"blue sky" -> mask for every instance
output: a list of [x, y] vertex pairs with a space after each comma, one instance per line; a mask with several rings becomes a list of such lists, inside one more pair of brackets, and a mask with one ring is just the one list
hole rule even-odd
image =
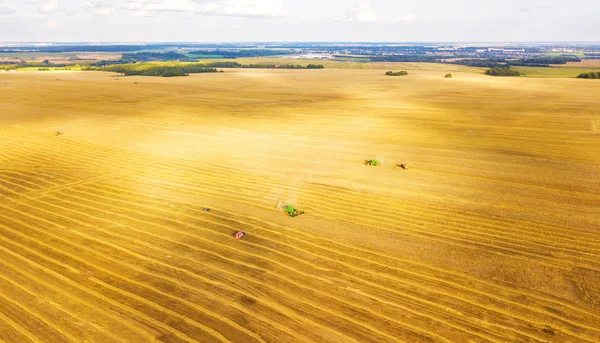
[[500, 1], [474, 0], [278, 0], [24, 0], [0, 0], [0, 41], [192, 41], [203, 42], [236, 41], [495, 41], [503, 42], [524, 41], [600, 41], [600, 0], [579, 0], [575, 2], [560, 0], [504, 0]]

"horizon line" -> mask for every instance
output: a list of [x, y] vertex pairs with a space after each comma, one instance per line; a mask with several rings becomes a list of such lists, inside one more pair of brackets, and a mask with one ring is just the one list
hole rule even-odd
[[248, 40], [244, 41], [146, 41], [142, 40], [138, 41], [97, 41], [91, 40], [89, 41], [0, 41], [0, 44], [91, 44], [89, 43], [98, 44], [173, 44], [246, 44], [250, 43], [255, 44], [268, 44], [272, 43], [281, 44], [297, 44], [301, 43], [328, 44], [409, 44], [422, 43], [433, 44], [437, 43], [450, 44], [481, 44], [490, 43], [497, 44], [501, 43], [508, 44], [594, 44], [600, 44], [600, 41], [566, 41], [562, 40], [552, 41], [503, 41], [499, 40], [483, 41], [453, 41], [449, 40], [433, 41], [435, 40], [427, 41], [346, 41], [342, 40], [338, 41], [320, 41], [308, 40], [304, 41], [300, 40], [294, 41], [266, 41], [258, 40], [252, 41]]

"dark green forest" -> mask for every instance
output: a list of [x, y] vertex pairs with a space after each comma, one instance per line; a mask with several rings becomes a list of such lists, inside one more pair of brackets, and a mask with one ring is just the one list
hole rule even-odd
[[587, 73], [582, 73], [577, 76], [577, 78], [595, 79], [600, 79], [600, 72], [585, 72]]
[[515, 70], [510, 69], [510, 67], [494, 67], [492, 68], [491, 68], [485, 72], [486, 75], [495, 76], [519, 76], [522, 74], [521, 73]]
[[477, 67], [484, 67], [489, 68], [507, 66], [519, 66], [542, 67], [550, 67], [551, 64], [565, 64], [568, 62], [577, 62], [582, 61], [577, 56], [571, 55], [561, 55], [563, 56], [547, 57], [540, 57], [516, 59], [511, 60], [503, 58], [473, 59], [464, 59], [455, 61], [449, 63]]
[[141, 76], [160, 76], [165, 77], [186, 76], [195, 73], [213, 73], [219, 71], [215, 68], [207, 67], [201, 64], [184, 64], [168, 66], [169, 65], [152, 65], [130, 64], [123, 64], [121, 65], [113, 65], [100, 68], [99, 70], [116, 72], [121, 73], [126, 76], [140, 75]]
[[229, 61], [219, 61], [221, 62], [201, 63], [182, 63], [174, 62], [170, 64], [150, 63], [136, 63], [118, 64], [92, 65], [83, 67], [84, 70], [92, 70], [107, 71], [121, 73], [125, 76], [131, 76], [135, 75], [146, 76], [160, 76], [164, 77], [185, 76], [196, 73], [207, 73], [218, 72], [217, 68], [249, 68], [272, 69], [321, 69], [325, 68], [321, 65], [310, 64], [306, 66], [289, 64], [280, 65], [258, 64], [254, 64], [244, 65], [237, 62]]

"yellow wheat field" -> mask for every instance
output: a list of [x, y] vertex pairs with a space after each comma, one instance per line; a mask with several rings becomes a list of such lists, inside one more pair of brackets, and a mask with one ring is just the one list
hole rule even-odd
[[[237, 70], [178, 78], [119, 77], [102, 72], [0, 72], [0, 342], [560, 342], [600, 343], [600, 81], [571, 79], [491, 78], [466, 68], [452, 71], [453, 79], [445, 79], [443, 66], [415, 67], [404, 77], [384, 77], [382, 70]], [[307, 213], [292, 219], [276, 207], [283, 202], [291, 203]], [[378, 159], [384, 163], [376, 167], [364, 165], [366, 159]], [[248, 235], [239, 241], [231, 236], [241, 229]], [[407, 171], [396, 166], [407, 162]]]

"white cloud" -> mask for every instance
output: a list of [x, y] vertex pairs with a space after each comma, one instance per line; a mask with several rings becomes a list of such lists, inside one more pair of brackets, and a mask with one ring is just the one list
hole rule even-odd
[[58, 11], [58, 0], [48, 0], [41, 4], [38, 9], [38, 12], [43, 13], [52, 13]]
[[163, 12], [193, 12], [195, 8], [194, 2], [190, 0], [172, 0], [168, 1], [154, 0], [131, 0], [126, 3], [123, 9], [132, 11], [137, 15], [154, 15]]
[[216, 11], [217, 15], [239, 16], [260, 17], [274, 17], [283, 16], [287, 14], [283, 8], [283, 4], [281, 0], [220, 0], [221, 9]]
[[[154, 41], [182, 40], [193, 41], [205, 36], [215, 41], [274, 40], [280, 41], [333, 40], [351, 41], [436, 40], [474, 40], [550, 41], [555, 40], [598, 41], [600, 0], [579, 0], [576, 6], [564, 6], [564, 0], [505, 0], [501, 2], [466, 0], [393, 1], [387, 0], [170, 0], [0, 0], [0, 40], [95, 41], [139, 40]], [[156, 21], [132, 17], [134, 15], [157, 15]], [[58, 25], [54, 30], [45, 26], [46, 20], [54, 20]], [[272, 17], [284, 15], [285, 20]], [[51, 13], [37, 14], [38, 10]], [[236, 29], [236, 24], [244, 26]]]
[[15, 8], [16, 7], [14, 4], [7, 6], [4, 5], [2, 0], [0, 0], [0, 19], [8, 19], [12, 18], [17, 11]]
[[357, 0], [355, 7], [348, 17], [348, 21], [371, 22], [375, 22], [379, 19], [377, 14], [372, 7], [370, 0]]
[[97, 16], [109, 16], [115, 13], [116, 7], [113, 2], [113, 0], [89, 0], [84, 2], [78, 6], [66, 7], [66, 11], [69, 13], [89, 13], [93, 14]]
[[403, 21], [412, 21], [416, 19], [416, 15], [409, 13], [403, 16], [397, 16], [392, 13], [389, 14], [387, 13], [381, 15], [376, 12], [373, 8], [370, 0], [357, 0], [353, 9], [349, 14], [346, 19], [346, 21], [355, 22], [370, 22], [393, 23]]
[[108, 16], [113, 14], [114, 10], [113, 8], [107, 7], [101, 7], [103, 8], [98, 8], [94, 10], [94, 14], [101, 16]]
[[12, 17], [16, 12], [17, 11], [11, 8], [0, 6], [0, 19], [7, 19]]
[[131, 11], [137, 16], [149, 16], [156, 15], [162, 12], [184, 12], [193, 13], [201, 15], [245, 17], [275, 17], [287, 14], [283, 9], [283, 0], [129, 0], [122, 9]]
[[3, 15], [16, 13], [16, 11], [15, 9], [3, 6], [0, 3], [0, 15]]
[[83, 11], [90, 11], [99, 16], [108, 16], [113, 14], [115, 10], [115, 7], [112, 0], [91, 0], [86, 2], [86, 4], [82, 10]]

